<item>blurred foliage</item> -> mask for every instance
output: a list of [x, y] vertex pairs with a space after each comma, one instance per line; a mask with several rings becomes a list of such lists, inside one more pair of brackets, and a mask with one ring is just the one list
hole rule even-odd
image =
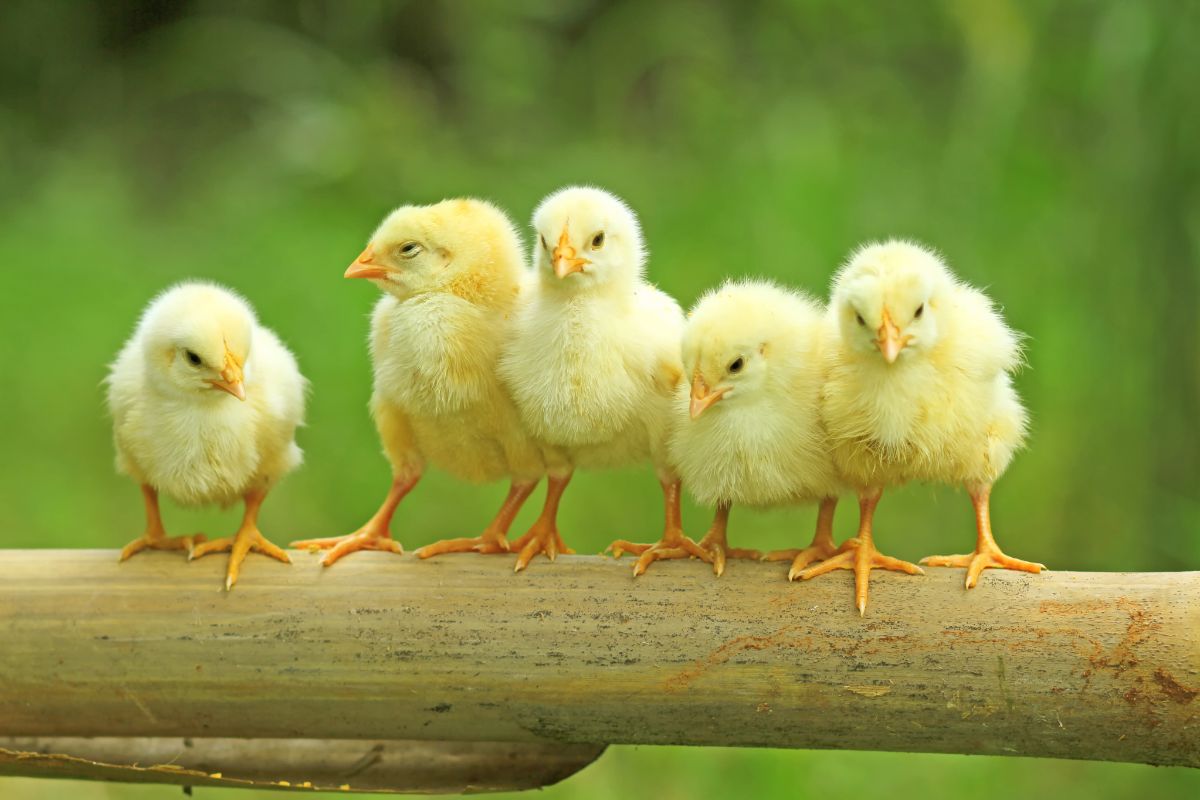
[[[188, 276], [206, 276], [242, 290], [295, 351], [313, 384], [304, 468], [282, 484], [265, 506], [264, 529], [277, 540], [350, 531], [374, 508], [389, 479], [366, 408], [370, 375], [364, 340], [374, 288], [343, 283], [340, 272], [390, 206], [470, 193], [495, 200], [524, 224], [539, 198], [568, 181], [605, 185], [639, 210], [651, 249], [650, 275], [686, 306], [725, 275], [769, 275], [823, 295], [831, 272], [854, 245], [877, 236], [911, 236], [938, 246], [964, 277], [987, 288], [1029, 338], [1029, 365], [1017, 382], [1034, 415], [1033, 438], [993, 496], [998, 537], [1009, 552], [1068, 570], [1181, 570], [1200, 566], [1200, 202], [1199, 5], [1188, 2], [949, 0], [920, 4], [546, 0], [534, 2], [282, 2], [223, 0], [29, 1], [0, 4], [0, 247], [6, 303], [0, 329], [11, 371], [1, 403], [0, 518], [6, 547], [117, 547], [142, 530], [136, 489], [115, 474], [99, 382], [143, 305], [165, 285]], [[769, 794], [846, 796], [869, 792], [878, 774], [934, 795], [993, 797], [1085, 787], [1095, 799], [1200, 790], [1191, 773], [1135, 767], [877, 754], [639, 749], [617, 750], [552, 796]], [[596, 552], [614, 536], [655, 537], [659, 493], [645, 468], [578, 477], [563, 503], [563, 532], [580, 552]], [[968, 501], [952, 488], [911, 487], [887, 495], [878, 518], [881, 548], [904, 559], [969, 546], [973, 535]], [[433, 473], [402, 509], [394, 532], [409, 549], [446, 535], [475, 534], [505, 487], [464, 487]], [[809, 536], [812, 509], [734, 513], [735, 544], [788, 547]], [[166, 510], [169, 528], [223, 533], [237, 522], [231, 513]], [[5, 797], [55, 797], [55, 784], [0, 782]], [[150, 797], [149, 790], [91, 786], [89, 797]], [[707, 526], [707, 510], [684, 509], [693, 532]], [[853, 530], [853, 511], [842, 512], [839, 532]]]

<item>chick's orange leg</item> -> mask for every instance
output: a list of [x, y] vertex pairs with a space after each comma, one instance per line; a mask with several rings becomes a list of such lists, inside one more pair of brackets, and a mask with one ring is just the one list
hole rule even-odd
[[563, 477], [548, 476], [546, 500], [541, 513], [529, 531], [509, 545], [510, 550], [518, 552], [518, 557], [514, 569], [515, 573], [523, 570], [538, 553], [545, 553], [549, 560], [554, 561], [558, 554], [574, 554], [573, 550], [567, 547], [557, 528], [557, 512], [561, 497], [573, 474], [569, 473]]
[[305, 549], [313, 552], [328, 550], [322, 561], [322, 565], [328, 567], [347, 554], [358, 551], [368, 550], [387, 551], [402, 555], [403, 547], [390, 536], [390, 524], [396, 509], [400, 502], [412, 489], [420, 479], [420, 473], [416, 472], [395, 478], [383, 503], [371, 518], [355, 532], [344, 536], [293, 541], [290, 546], [297, 549]]
[[619, 558], [626, 551], [640, 556], [634, 567], [634, 577], [644, 573], [650, 564], [657, 560], [664, 560], [695, 557], [711, 563], [713, 558], [709, 551], [685, 535], [682, 527], [681, 510], [681, 482], [677, 479], [660, 479], [664, 497], [665, 521], [664, 532], [660, 541], [654, 544], [642, 544], [621, 540], [613, 541], [606, 550], [611, 550], [615, 558]]
[[257, 524], [258, 514], [266, 495], [266, 491], [253, 491], [245, 496], [245, 510], [243, 520], [236, 534], [232, 537], [225, 537], [197, 546], [192, 553], [189, 560], [198, 558], [217, 552], [230, 551], [230, 557], [226, 575], [225, 588], [229, 591], [235, 584], [240, 572], [240, 567], [246, 556], [251, 550], [267, 555], [285, 563], [292, 563], [286, 552], [265, 538], [259, 530]]
[[837, 548], [833, 541], [832, 524], [838, 498], [826, 498], [820, 504], [816, 529], [812, 543], [806, 548], [771, 551], [763, 559], [767, 561], [782, 561], [791, 560], [792, 564], [789, 571], [789, 579], [793, 580], [803, 569], [813, 562], [827, 559], [837, 553]]
[[867, 604], [870, 571], [877, 568], [904, 572], [910, 574], [923, 574], [922, 570], [914, 564], [880, 554], [874, 546], [872, 534], [872, 521], [875, 508], [882, 494], [881, 490], [871, 490], [860, 495], [860, 522], [858, 534], [838, 548], [837, 554], [819, 564], [796, 573], [790, 572], [788, 577], [792, 580], [801, 579], [806, 580], [839, 569], [853, 570], [855, 577], [855, 599], [860, 615], [864, 615]]
[[537, 481], [520, 483], [514, 482], [511, 486], [509, 492], [496, 516], [479, 537], [446, 539], [416, 550], [415, 555], [423, 559], [446, 553], [461, 552], [475, 552], [489, 554], [509, 552], [510, 548], [507, 538], [508, 530], [524, 503], [536, 486]]
[[134, 540], [123, 548], [119, 560], [124, 561], [137, 553], [147, 549], [170, 550], [186, 550], [190, 557], [196, 545], [205, 542], [206, 538], [202, 533], [188, 536], [170, 537], [166, 536], [159, 509], [157, 491], [148, 485], [142, 484], [141, 489], [145, 507], [146, 529], [142, 537]]
[[946, 556], [932, 556], [922, 559], [920, 563], [931, 566], [958, 567], [966, 567], [965, 588], [969, 589], [974, 587], [984, 569], [996, 568], [1038, 573], [1046, 568], [1043, 564], [1016, 559], [1003, 553], [995, 541], [991, 528], [989, 503], [991, 485], [968, 487], [975, 511], [977, 528], [977, 544], [975, 552], [970, 554]]

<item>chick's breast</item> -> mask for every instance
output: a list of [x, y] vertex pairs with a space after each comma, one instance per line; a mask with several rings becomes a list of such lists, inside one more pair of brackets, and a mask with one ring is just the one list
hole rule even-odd
[[531, 433], [546, 443], [571, 450], [574, 463], [583, 466], [613, 466], [644, 459], [664, 450], [673, 392], [682, 373], [677, 350], [683, 315], [675, 301], [652, 287], [644, 286], [631, 298], [574, 297], [559, 303], [556, 298], [535, 297], [519, 311], [512, 345], [503, 359], [501, 372]]
[[183, 402], [160, 396], [146, 382], [145, 342], [136, 335], [116, 359], [109, 378], [109, 404], [113, 418], [118, 470], [169, 495], [181, 505], [230, 504], [240, 499], [249, 489], [267, 487], [300, 464], [302, 455], [294, 440], [294, 431], [303, 419], [305, 382], [292, 356], [272, 332], [260, 326], [253, 331], [254, 346], [245, 366], [247, 401], [222, 396], [210, 403]]
[[496, 373], [500, 345], [506, 336], [507, 322], [502, 311], [479, 306], [448, 293], [423, 295], [402, 301], [387, 295], [378, 302], [372, 320], [372, 352], [375, 375], [374, 413], [389, 457], [396, 469], [428, 462], [461, 479], [483, 483], [507, 477], [530, 481], [540, 476], [543, 469], [541, 453], [521, 425], [517, 412]]
[[[943, 332], [929, 356], [892, 373], [878, 362], [859, 359], [842, 347], [830, 348], [821, 408], [832, 439], [835, 462], [850, 482], [859, 487], [893, 485], [915, 480], [949, 483], [993, 482], [1006, 468], [1026, 437], [1027, 415], [1016, 394], [1009, 374], [1020, 362], [1019, 342], [984, 295], [965, 285], [956, 285], [942, 314]], [[836, 321], [831, 316], [826, 331], [837, 339]]]
[[[772, 286], [735, 285], [722, 291], [752, 293], [762, 311], [778, 321], [770, 330], [769, 359], [771, 375], [756, 397], [738, 397], [736, 402], [720, 402], [696, 419], [690, 419], [690, 393], [686, 384], [677, 390], [670, 453], [685, 486], [703, 505], [726, 504], [765, 506], [814, 501], [837, 495], [841, 490], [820, 413], [819, 393], [823, 372], [821, 356], [823, 324], [822, 311], [811, 301]], [[736, 317], [723, 325], [738, 323]]]
[[371, 328], [371, 351], [374, 370], [375, 389], [385, 398], [410, 413], [431, 417], [464, 410], [479, 402], [488, 391], [488, 377], [493, 372], [498, 350], [497, 337], [488, 328], [485, 310], [452, 295], [430, 293], [402, 301], [390, 295], [383, 296], [374, 307]]

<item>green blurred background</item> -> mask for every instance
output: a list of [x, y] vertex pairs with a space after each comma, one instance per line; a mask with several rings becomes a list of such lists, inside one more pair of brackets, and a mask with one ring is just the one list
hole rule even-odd
[[[939, 247], [964, 277], [987, 288], [1029, 339], [1029, 366], [1017, 380], [1034, 416], [1032, 440], [993, 495], [998, 538], [1010, 553], [1068, 570], [1179, 570], [1200, 568], [1200, 268], [1199, 4], [1188, 2], [937, 2], [908, 4], [609, 2], [266, 2], [11, 2], [0, 5], [0, 242], [5, 304], [0, 333], [10, 370], [3, 398], [0, 514], [5, 547], [117, 547], [142, 531], [137, 488], [114, 474], [100, 379], [149, 297], [175, 280], [202, 275], [240, 289], [296, 352], [314, 388], [302, 441], [308, 462], [267, 501], [263, 528], [276, 540], [350, 532], [377, 504], [389, 478], [366, 407], [370, 381], [365, 336], [375, 289], [340, 277], [379, 219], [394, 205], [468, 194], [494, 199], [524, 226], [540, 197], [568, 182], [597, 183], [625, 197], [641, 215], [651, 251], [650, 276], [686, 306], [726, 275], [769, 275], [824, 295], [831, 271], [855, 244], [877, 236], [913, 236]], [[615, 747], [598, 765], [546, 793], [555, 798], [612, 796], [870, 796], [900, 786], [932, 796], [986, 798], [1050, 792], [1104, 798], [1200, 794], [1200, 774], [1148, 767], [947, 756]], [[613, 536], [656, 537], [659, 492], [647, 469], [577, 477], [563, 504], [562, 530], [579, 552], [598, 552]], [[967, 498], [952, 489], [913, 487], [887, 495], [878, 517], [880, 547], [903, 558], [968, 548], [974, 535]], [[475, 535], [505, 491], [503, 486], [465, 487], [432, 473], [399, 514], [394, 533], [410, 549], [446, 535]], [[809, 536], [812, 509], [734, 513], [734, 543], [765, 548], [791, 546]], [[169, 530], [228, 532], [237, 514], [166, 508]], [[0, 779], [3, 798], [60, 798], [66, 785]], [[178, 790], [77, 785], [71, 797], [173, 797]], [[695, 533], [707, 526], [707, 511], [689, 505], [685, 519]], [[854, 513], [842, 514], [839, 533], [853, 529]], [[200, 788], [199, 796], [246, 796]], [[253, 556], [241, 580], [255, 580]]]

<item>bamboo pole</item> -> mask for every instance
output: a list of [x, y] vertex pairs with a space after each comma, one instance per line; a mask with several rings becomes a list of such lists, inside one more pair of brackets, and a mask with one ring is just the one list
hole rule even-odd
[[221, 592], [221, 558], [188, 563], [173, 553], [147, 553], [119, 566], [110, 551], [6, 551], [0, 588], [0, 736], [244, 737], [771, 746], [1041, 756], [1200, 766], [1200, 573], [1048, 573], [1038, 576], [989, 570], [975, 590], [962, 590], [962, 570], [930, 569], [925, 577], [875, 572], [867, 617], [853, 610], [850, 572], [789, 585], [783, 565], [734, 562], [719, 580], [700, 562], [662, 562], [634, 581], [629, 561], [569, 556], [513, 575], [510, 557], [461, 555], [420, 562], [409, 556], [362, 552], [323, 570], [312, 555], [296, 553], [291, 567], [253, 555], [233, 593]]
[[9, 738], [0, 738], [0, 775], [66, 778], [202, 786], [395, 793], [459, 793], [524, 790], [551, 785], [579, 771], [603, 753], [603, 746], [511, 743], [282, 739], [214, 739], [123, 737], [77, 738]]

